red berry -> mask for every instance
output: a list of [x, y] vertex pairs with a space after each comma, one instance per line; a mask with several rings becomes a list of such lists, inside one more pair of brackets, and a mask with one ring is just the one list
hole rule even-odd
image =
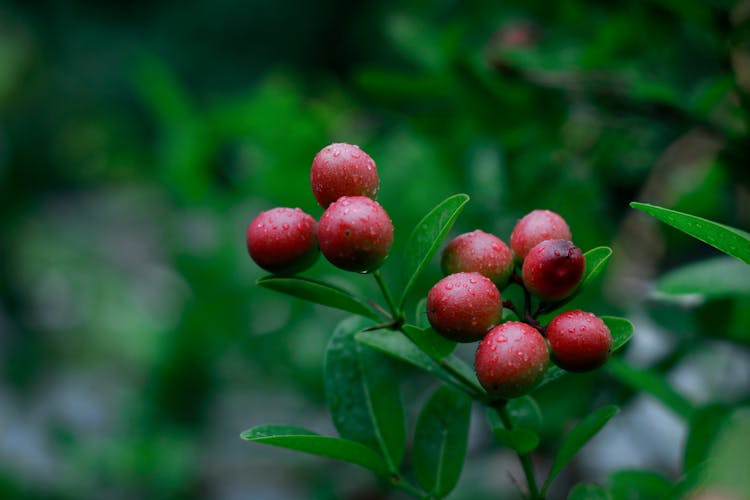
[[593, 370], [606, 362], [611, 352], [613, 342], [610, 330], [602, 320], [592, 313], [576, 310], [559, 313], [548, 325], [546, 329], [546, 334], [549, 341], [555, 363], [562, 368], [576, 372]]
[[436, 283], [428, 293], [427, 302], [427, 311], [428, 319], [433, 329], [448, 339], [458, 342], [471, 342], [481, 339], [490, 327], [498, 323], [502, 315], [502, 300], [501, 295], [497, 288], [486, 276], [475, 273], [459, 273], [448, 275]]
[[500, 238], [480, 230], [476, 230], [472, 232], [461, 234], [450, 241], [444, 249], [442, 254], [441, 265], [444, 275], [461, 272], [478, 272], [489, 278], [500, 288], [505, 286], [514, 268], [513, 256], [509, 248]]
[[536, 329], [525, 323], [510, 321], [492, 328], [478, 345], [475, 361], [475, 370], [480, 383], [490, 396], [497, 398], [511, 398], [520, 396], [529, 392], [541, 381], [549, 361], [549, 354], [547, 344], [542, 336]]
[[362, 150], [358, 146], [344, 143], [333, 143], [319, 151], [312, 162], [311, 173], [311, 183], [313, 194], [320, 205], [325, 208], [343, 196], [365, 196], [375, 199], [379, 190], [379, 178], [375, 163], [369, 155]]
[[364, 196], [343, 196], [329, 206], [322, 215], [318, 225], [318, 239], [321, 252], [333, 265], [345, 270], [360, 272], [368, 272], [376, 270], [387, 256], [393, 241], [393, 225], [387, 213], [376, 201]]
[[563, 299], [573, 292], [581, 280], [585, 267], [585, 260], [581, 250], [569, 241], [558, 239], [544, 241], [538, 244], [531, 249], [524, 260], [522, 268], [523, 283], [529, 292], [544, 300], [551, 301]]
[[545, 240], [555, 239], [572, 240], [571, 232], [567, 223], [561, 216], [554, 212], [547, 210], [533, 210], [518, 221], [513, 230], [510, 239], [510, 245], [516, 257], [519, 261], [524, 259], [532, 247]]
[[277, 274], [292, 274], [308, 268], [317, 260], [319, 254], [316, 239], [316, 223], [312, 216], [307, 214], [298, 208], [277, 207], [260, 213], [248, 226], [246, 237], [248, 252], [257, 265], [270, 272]]

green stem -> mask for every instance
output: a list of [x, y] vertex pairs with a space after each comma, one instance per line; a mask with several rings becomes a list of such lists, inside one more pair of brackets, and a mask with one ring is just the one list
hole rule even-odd
[[396, 306], [392, 296], [383, 278], [380, 270], [377, 270], [372, 273], [384, 297], [391, 312], [392, 318], [393, 320], [398, 322], [402, 319], [402, 315]]
[[[533, 500], [543, 500], [544, 496], [540, 493], [537, 485], [530, 453], [517, 453], [528, 484], [530, 499]], [[508, 430], [512, 430], [513, 426], [511, 418], [507, 411], [506, 404], [507, 401], [503, 400], [492, 405], [495, 409], [500, 417], [501, 420]]]

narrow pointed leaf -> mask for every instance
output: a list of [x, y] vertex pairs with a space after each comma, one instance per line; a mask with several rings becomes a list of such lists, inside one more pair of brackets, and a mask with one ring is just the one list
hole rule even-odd
[[506, 409], [514, 427], [525, 427], [538, 432], [542, 427], [542, 413], [535, 399], [530, 394], [516, 398], [510, 399], [506, 404]]
[[430, 327], [424, 328], [418, 328], [412, 325], [403, 325], [404, 332], [418, 347], [432, 358], [436, 360], [442, 360], [452, 353], [456, 346], [456, 342], [451, 341], [441, 336]]
[[528, 428], [522, 427], [516, 427], [509, 429], [503, 424], [501, 419], [498, 414], [496, 409], [488, 407], [486, 411], [493, 435], [498, 442], [520, 454], [525, 454], [535, 449], [539, 445], [540, 439], [537, 433]]
[[343, 321], [335, 331], [327, 347], [325, 363], [325, 381], [326, 399], [335, 426], [341, 436], [381, 451], [391, 470], [397, 470], [405, 449], [405, 420], [397, 376], [391, 359], [355, 340], [355, 334], [373, 323], [354, 317]]
[[605, 265], [609, 260], [613, 252], [610, 247], [602, 246], [591, 249], [584, 254], [585, 262], [585, 268], [583, 277], [579, 288], [583, 288], [587, 285], [604, 270]]
[[644, 392], [654, 397], [677, 414], [686, 419], [689, 417], [693, 409], [692, 405], [688, 400], [673, 389], [661, 375], [645, 369], [638, 369], [630, 366], [620, 359], [616, 357], [609, 359], [604, 368], [622, 383], [636, 390]]
[[486, 392], [479, 382], [476, 375], [474, 368], [455, 355], [451, 354], [441, 361], [441, 365], [447, 369], [458, 378], [459, 378], [468, 386], [472, 388], [477, 397], [486, 397]]
[[348, 462], [368, 469], [380, 476], [388, 476], [388, 470], [384, 461], [376, 452], [360, 443], [345, 439], [327, 436], [322, 436], [303, 428], [291, 426], [277, 425], [263, 425], [249, 429], [241, 434], [242, 439], [259, 443], [281, 447]]
[[424, 269], [429, 263], [469, 199], [466, 194], [456, 194], [446, 199], [428, 213], [417, 225], [412, 232], [408, 240], [404, 251], [405, 261], [404, 274], [408, 279], [402, 293], [400, 306], [402, 310], [409, 292]]
[[612, 405], [598, 409], [584, 418], [568, 433], [560, 447], [555, 457], [549, 474], [542, 491], [545, 492], [554, 479], [559, 473], [570, 461], [577, 452], [603, 427], [619, 410], [616, 406]]
[[609, 316], [602, 316], [600, 317], [610, 330], [613, 339], [612, 352], [619, 350], [622, 347], [629, 341], [633, 334], [634, 330], [632, 323], [628, 320], [624, 318]]
[[750, 295], [750, 267], [734, 258], [726, 256], [719, 257], [703, 260], [680, 268], [663, 275], [655, 285], [655, 293], [658, 298], [678, 297], [686, 295], [697, 296], [703, 299], [715, 299], [729, 297]]
[[436, 498], [442, 498], [454, 488], [459, 479], [466, 455], [471, 407], [471, 399], [463, 393], [442, 385], [429, 399], [419, 415], [414, 439], [413, 460], [415, 476], [424, 489]]
[[415, 322], [415, 326], [422, 328], [426, 328], [430, 326], [427, 314], [426, 306], [427, 300], [424, 296], [418, 303], [416, 307]]
[[727, 254], [737, 258], [750, 265], [750, 236], [747, 232], [696, 216], [644, 203], [632, 202], [631, 207], [642, 211], [671, 226], [693, 237], [710, 245]]
[[537, 390], [542, 387], [560, 378], [568, 373], [568, 372], [554, 364], [550, 362], [544, 375], [542, 379], [539, 383], [534, 390]]
[[266, 288], [311, 302], [338, 309], [376, 320], [380, 317], [360, 299], [352, 295], [347, 291], [333, 285], [312, 279], [299, 277], [285, 277], [267, 276], [257, 280], [257, 284]]
[[403, 361], [429, 373], [446, 383], [460, 390], [464, 390], [463, 385], [458, 381], [437, 362], [431, 358], [401, 332], [390, 330], [363, 331], [356, 335], [357, 341], [367, 345], [384, 353], [396, 359]]

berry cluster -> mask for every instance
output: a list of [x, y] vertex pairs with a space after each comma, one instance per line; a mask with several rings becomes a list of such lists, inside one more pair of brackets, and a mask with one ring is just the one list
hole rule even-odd
[[248, 226], [246, 237], [248, 251], [253, 260], [262, 268], [274, 274], [289, 275], [305, 270], [315, 262], [320, 252], [335, 266], [345, 270], [364, 273], [375, 271], [385, 260], [393, 241], [393, 225], [387, 213], [375, 199], [379, 189], [379, 178], [375, 163], [372, 158], [357, 146], [343, 143], [334, 143], [322, 149], [314, 158], [311, 169], [311, 187], [316, 200], [325, 210], [318, 223], [308, 214], [297, 208], [277, 207], [259, 214]]
[[[433, 329], [448, 339], [459, 342], [472, 342], [481, 340], [476, 351], [475, 370], [480, 383], [493, 398], [513, 398], [529, 392], [540, 382], [551, 359], [560, 367], [572, 371], [586, 371], [599, 367], [607, 361], [612, 347], [612, 336], [606, 324], [592, 313], [576, 310], [559, 313], [544, 328], [536, 318], [555, 309], [559, 302], [575, 292], [584, 274], [585, 260], [581, 250], [572, 243], [569, 226], [561, 216], [548, 210], [534, 210], [518, 221], [510, 236], [510, 248], [500, 238], [479, 230], [457, 236], [443, 250], [441, 266], [445, 276], [432, 287], [427, 297], [427, 317]], [[512, 283], [523, 288], [525, 302], [523, 310], [518, 310], [511, 301], [502, 301], [501, 292]], [[519, 320], [502, 322], [503, 307], [513, 310]], [[532, 313], [532, 301], [538, 305]]]
[[[445, 276], [432, 287], [427, 296], [427, 317], [434, 331], [455, 342], [480, 342], [476, 352], [475, 368], [478, 380], [492, 398], [513, 398], [529, 392], [540, 382], [551, 360], [560, 367], [572, 371], [587, 371], [606, 363], [612, 347], [612, 336], [605, 323], [593, 314], [577, 310], [560, 313], [544, 328], [537, 317], [553, 311], [578, 288], [585, 269], [585, 260], [581, 251], [573, 242], [569, 226], [561, 216], [548, 210], [534, 210], [518, 221], [510, 236], [510, 247], [500, 238], [480, 230], [458, 235], [442, 251], [441, 268]], [[364, 273], [376, 271], [386, 258], [393, 242], [393, 225], [387, 213], [375, 199], [380, 183], [375, 161], [357, 146], [335, 142], [319, 151], [312, 162], [310, 179], [313, 194], [324, 211], [318, 222], [299, 208], [277, 207], [259, 214], [247, 228], [247, 247], [250, 255], [259, 266], [273, 274], [288, 275], [305, 270], [316, 261], [320, 253], [335, 266], [348, 271]], [[517, 308], [510, 300], [503, 301], [501, 294], [510, 284], [520, 285], [524, 294], [524, 308]], [[504, 308], [513, 311], [518, 320], [503, 322]], [[394, 310], [393, 325], [400, 325], [402, 312]]]

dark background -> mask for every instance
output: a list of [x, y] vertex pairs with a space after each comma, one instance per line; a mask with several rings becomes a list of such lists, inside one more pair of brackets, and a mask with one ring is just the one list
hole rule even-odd
[[[430, 208], [452, 193], [465, 192], [473, 198], [453, 233], [481, 228], [507, 239], [516, 220], [534, 207], [553, 209], [568, 219], [578, 247], [613, 246], [616, 254], [603, 277], [575, 303], [576, 307], [631, 318], [637, 333], [625, 357], [636, 366], [650, 367], [695, 404], [720, 401], [734, 407], [748, 402], [750, 373], [750, 292], [665, 299], [652, 291], [662, 275], [686, 264], [720, 255], [717, 251], [631, 210], [627, 202], [640, 199], [747, 229], [750, 225], [748, 3], [719, 1], [343, 2], [218, 1], [0, 2], [0, 495], [4, 498], [375, 498], [388, 495], [383, 486], [360, 469], [239, 440], [241, 430], [263, 423], [290, 423], [332, 434], [323, 399], [322, 356], [329, 334], [344, 314], [285, 298], [253, 284], [264, 273], [247, 258], [243, 232], [258, 212], [281, 204], [321, 215], [309, 187], [309, 166], [316, 152], [330, 142], [356, 142], [376, 160], [381, 177], [380, 200], [396, 226], [394, 250], [382, 271], [395, 288], [401, 282], [399, 254], [412, 227]], [[636, 394], [603, 372], [563, 379], [537, 394], [544, 416], [544, 445], [535, 458], [545, 472], [560, 435], [577, 417], [610, 401], [624, 409], [557, 484], [556, 496], [581, 479], [600, 481], [615, 468], [653, 469], [674, 480], [678, 477], [686, 424], [651, 397]], [[453, 498], [513, 497], [522, 475], [513, 455], [493, 444], [480, 412], [473, 422], [469, 459]], [[322, 259], [308, 274], [375, 297], [373, 280], [337, 271]], [[404, 369], [405, 395], [412, 422], [433, 381]], [[440, 274], [434, 262], [417, 288], [422, 296]]]

